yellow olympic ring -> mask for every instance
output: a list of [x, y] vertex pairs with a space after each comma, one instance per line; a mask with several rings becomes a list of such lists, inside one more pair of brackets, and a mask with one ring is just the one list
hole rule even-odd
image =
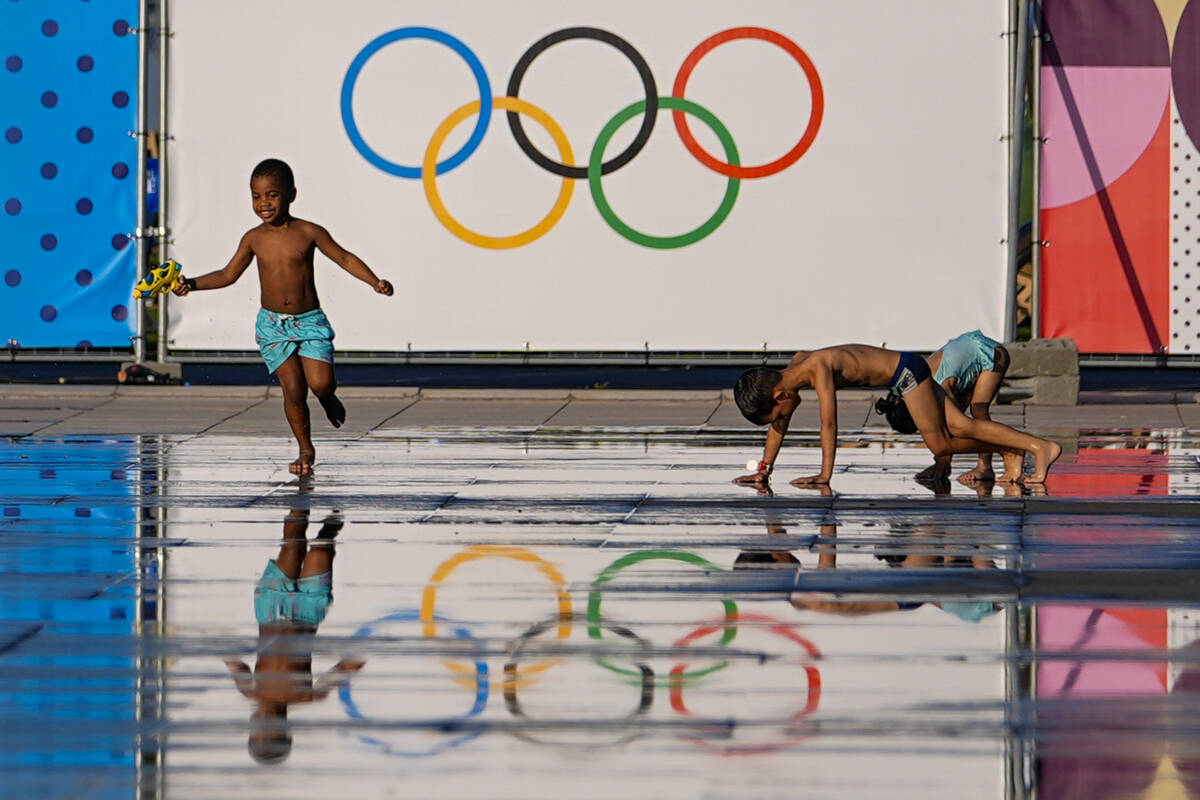
[[[481, 101], [475, 100], [457, 109], [437, 128], [426, 149], [421, 171], [421, 176], [428, 202], [437, 218], [451, 233], [470, 244], [489, 249], [505, 249], [523, 246], [539, 238], [551, 229], [565, 213], [573, 193], [574, 181], [564, 176], [558, 198], [547, 216], [531, 228], [515, 235], [496, 237], [479, 234], [465, 227], [452, 216], [440, 198], [436, 182], [438, 156], [445, 139], [459, 123], [480, 111]], [[496, 97], [492, 99], [493, 107], [528, 115], [541, 125], [556, 142], [563, 165], [574, 166], [573, 154], [569, 141], [560, 126], [543, 110], [521, 99], [512, 97]]]
[[[558, 639], [565, 639], [570, 636], [572, 628], [572, 604], [570, 595], [565, 588], [565, 579], [555, 566], [524, 548], [498, 545], [474, 545], [444, 562], [436, 568], [422, 595], [420, 619], [423, 624], [423, 637], [430, 638], [437, 637], [437, 623], [434, 616], [437, 592], [440, 584], [456, 569], [464, 563], [487, 558], [504, 558], [532, 564], [549, 579], [555, 587], [558, 609]], [[522, 667], [515, 673], [517, 680], [506, 678], [505, 686], [512, 685], [522, 687], [529, 685], [528, 681], [521, 682], [519, 678], [539, 673], [558, 663], [560, 659], [556, 657], [544, 662]], [[473, 663], [469, 665], [445, 659], [442, 663], [454, 673], [471, 677], [455, 680], [461, 685], [472, 687], [476, 685], [477, 666]]]

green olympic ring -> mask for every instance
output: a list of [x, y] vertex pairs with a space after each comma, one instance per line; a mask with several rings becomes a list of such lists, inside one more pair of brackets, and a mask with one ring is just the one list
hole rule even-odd
[[[663, 237], [649, 235], [636, 230], [622, 221], [612, 209], [604, 194], [601, 181], [604, 151], [615, 133], [622, 125], [646, 109], [646, 100], [642, 99], [633, 103], [620, 111], [603, 127], [591, 151], [587, 172], [590, 189], [594, 202], [602, 217], [611, 228], [629, 241], [651, 248], [668, 249], [683, 247], [704, 239], [723, 223], [731, 212], [739, 191], [740, 179], [729, 176], [725, 194], [718, 208], [710, 218], [694, 230], [679, 235]], [[658, 99], [659, 107], [692, 114], [709, 126], [722, 142], [729, 165], [740, 166], [740, 161], [736, 145], [728, 129], [709, 111], [696, 103], [682, 98], [666, 96]]]
[[[589, 638], [602, 639], [604, 625], [601, 614], [602, 585], [609, 582], [622, 570], [634, 564], [651, 560], [669, 560], [683, 562], [708, 570], [725, 571], [722, 567], [690, 552], [667, 550], [648, 550], [628, 554], [619, 558], [599, 573], [589, 594], [586, 614]], [[724, 630], [716, 645], [722, 647], [730, 643], [737, 635], [738, 607], [732, 599], [722, 598], [721, 602], [725, 610], [724, 619]], [[673, 680], [695, 680], [729, 666], [729, 660], [723, 660], [711, 666], [684, 672], [671, 676], [655, 676], [655, 685], [666, 686]], [[642, 671], [619, 666], [602, 657], [597, 657], [593, 660], [601, 667], [635, 680], [640, 683], [644, 678]]]

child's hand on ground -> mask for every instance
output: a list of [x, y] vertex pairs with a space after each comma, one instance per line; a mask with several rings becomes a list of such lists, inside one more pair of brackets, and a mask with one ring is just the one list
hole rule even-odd
[[765, 487], [769, 485], [769, 481], [770, 473], [766, 472], [756, 472], [751, 474], [740, 476], [734, 479], [733, 483], [740, 485], [744, 485], [760, 487]]
[[375, 284], [374, 288], [376, 292], [388, 296], [392, 296], [394, 291], [392, 284], [388, 281], [380, 278]]

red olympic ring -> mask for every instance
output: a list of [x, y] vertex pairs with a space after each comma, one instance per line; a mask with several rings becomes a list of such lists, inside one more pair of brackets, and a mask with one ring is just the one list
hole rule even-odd
[[[814, 659], [821, 659], [821, 653], [815, 645], [796, 631], [795, 626], [762, 614], [741, 614], [738, 618], [739, 623], [746, 621], [768, 624], [765, 630], [797, 643]], [[736, 745], [724, 747], [713, 745], [705, 739], [686, 737], [689, 741], [715, 749], [722, 755], [751, 755], [775, 751], [789, 744], [807, 738], [807, 734], [798, 734], [773, 743], [758, 745]], [[819, 706], [821, 692], [821, 679], [819, 669], [806, 663], [803, 667], [807, 678], [807, 699], [804, 707], [789, 719], [798, 720], [813, 714]], [[683, 677], [687, 664], [679, 664], [670, 671], [669, 692], [671, 706], [673, 710], [686, 716], [692, 716], [684, 703], [683, 689], [686, 682]], [[723, 619], [720, 623], [702, 626], [675, 642], [674, 647], [683, 647], [702, 637], [724, 630], [727, 621]]]
[[673, 119], [679, 136], [691, 154], [709, 168], [727, 177], [742, 179], [755, 179], [775, 174], [794, 164], [809, 148], [815, 139], [823, 117], [824, 97], [822, 85], [816, 67], [802, 48], [786, 37], [774, 31], [758, 27], [737, 27], [720, 32], [703, 41], [685, 59], [675, 79], [672, 95], [678, 98], [684, 98], [687, 83], [696, 65], [706, 54], [720, 45], [736, 39], [760, 39], [777, 45], [793, 57], [804, 72], [810, 87], [811, 105], [809, 122], [801, 138], [793, 148], [775, 161], [755, 166], [738, 166], [716, 159], [703, 149], [692, 134], [685, 113], [673, 110]]

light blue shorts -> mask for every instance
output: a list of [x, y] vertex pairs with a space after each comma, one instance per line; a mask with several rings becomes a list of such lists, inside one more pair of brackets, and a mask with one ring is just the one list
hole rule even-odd
[[260, 309], [256, 318], [255, 337], [261, 353], [270, 373], [274, 373], [282, 363], [296, 353], [302, 357], [333, 364], [333, 341], [335, 334], [324, 312], [319, 308], [296, 315], [284, 314]]
[[332, 573], [328, 572], [292, 580], [281, 571], [275, 561], [270, 560], [255, 589], [254, 601], [257, 624], [264, 625], [279, 622], [294, 622], [315, 627], [323, 621], [332, 602]]
[[956, 395], [964, 395], [971, 391], [982, 372], [995, 370], [994, 354], [999, 343], [976, 330], [962, 334], [946, 343], [941, 349], [943, 355], [934, 379], [940, 385], [949, 377], [956, 377], [954, 389]]

